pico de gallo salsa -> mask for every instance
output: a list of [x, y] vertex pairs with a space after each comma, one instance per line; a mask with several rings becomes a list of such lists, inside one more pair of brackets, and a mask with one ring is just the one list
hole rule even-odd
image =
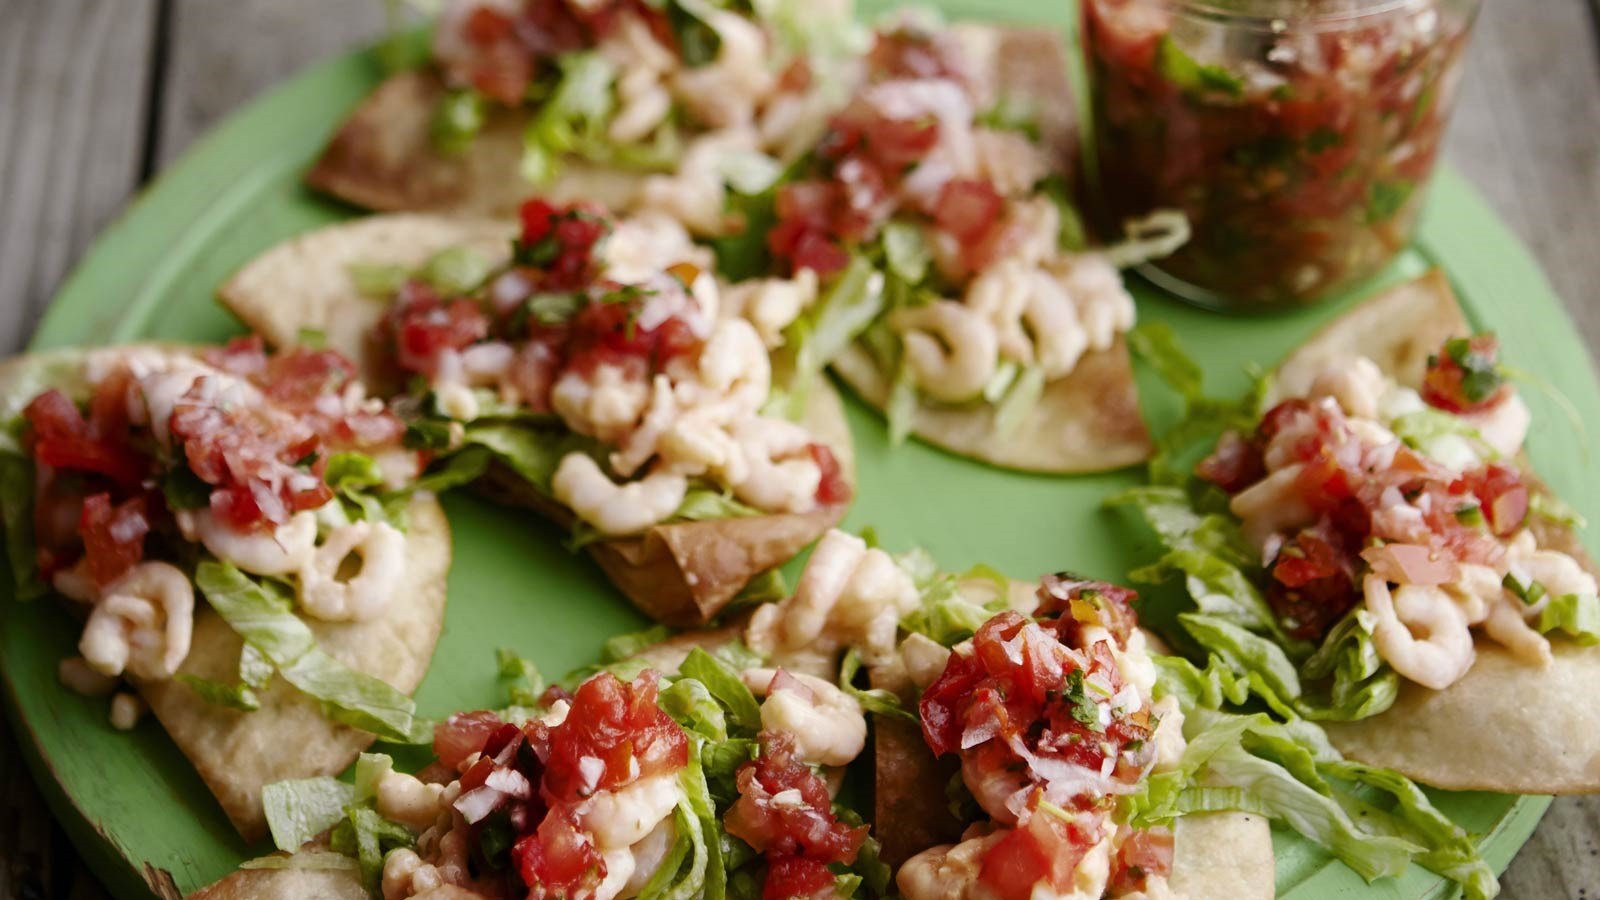
[[1476, 5], [1475, 0], [1406, 0], [1340, 5], [1337, 13], [1306, 12], [1306, 4], [1259, 2], [1221, 12], [1180, 0], [1085, 0], [1082, 6], [1085, 57], [1090, 71], [1101, 215], [1107, 228], [1152, 208], [1175, 207], [1187, 215], [1194, 231], [1187, 245], [1154, 265], [1157, 280], [1201, 303], [1244, 310], [1313, 300], [1375, 271], [1409, 241], [1442, 142]]

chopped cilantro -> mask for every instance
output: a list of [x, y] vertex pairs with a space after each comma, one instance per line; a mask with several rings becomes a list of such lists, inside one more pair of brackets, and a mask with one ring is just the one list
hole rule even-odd
[[1504, 385], [1504, 377], [1492, 355], [1474, 349], [1472, 340], [1467, 338], [1455, 338], [1448, 341], [1445, 346], [1446, 355], [1459, 367], [1462, 373], [1461, 385], [1464, 397], [1471, 403], [1483, 402], [1493, 396]]
[[1520, 582], [1514, 574], [1508, 572], [1502, 583], [1504, 588], [1509, 591], [1527, 605], [1534, 605], [1546, 596], [1547, 592], [1546, 588], [1539, 582], [1530, 580], [1527, 584]]
[[1099, 706], [1093, 699], [1088, 696], [1087, 685], [1082, 670], [1073, 670], [1068, 676], [1065, 698], [1071, 705], [1071, 714], [1074, 720], [1094, 731], [1102, 731]]
[[1374, 224], [1386, 221], [1394, 217], [1401, 209], [1410, 197], [1414, 189], [1414, 183], [1402, 179], [1393, 181], [1377, 181], [1372, 184], [1369, 191], [1366, 219], [1368, 224]]
[[1235, 97], [1243, 96], [1245, 85], [1243, 80], [1220, 66], [1199, 64], [1173, 41], [1169, 35], [1164, 35], [1157, 44], [1156, 59], [1156, 70], [1164, 77], [1186, 91], [1196, 93], [1213, 92]]

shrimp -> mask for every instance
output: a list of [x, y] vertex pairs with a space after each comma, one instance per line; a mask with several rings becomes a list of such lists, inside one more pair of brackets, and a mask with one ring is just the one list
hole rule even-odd
[[784, 343], [783, 331], [814, 303], [818, 294], [818, 281], [815, 271], [804, 267], [792, 278], [769, 278], [748, 280], [731, 286], [726, 293], [728, 307], [753, 325], [767, 348], [776, 348]]
[[832, 648], [844, 643], [858, 646], [869, 664], [885, 662], [893, 654], [895, 629], [900, 617], [916, 608], [920, 598], [913, 579], [879, 548], [868, 548], [862, 538], [832, 529], [819, 542], [801, 576], [794, 597], [773, 608], [778, 611], [751, 623], [753, 633], [758, 623], [766, 627], [771, 616], [774, 635], [752, 634], [755, 644], [771, 644], [774, 652], [825, 645]]
[[978, 879], [983, 861], [989, 850], [1009, 832], [1002, 828], [986, 835], [968, 838], [957, 844], [936, 846], [919, 853], [904, 864], [896, 877], [896, 884], [905, 900], [972, 900], [981, 895]]
[[1242, 521], [1244, 533], [1254, 547], [1263, 547], [1273, 535], [1310, 523], [1315, 517], [1296, 484], [1305, 464], [1297, 463], [1277, 470], [1265, 478], [1235, 495], [1229, 503], [1230, 511]]
[[638, 533], [670, 517], [681, 505], [687, 493], [688, 484], [685, 475], [658, 470], [640, 480], [620, 485], [613, 482], [593, 459], [576, 451], [563, 458], [552, 480], [552, 492], [556, 499], [571, 509], [578, 517], [606, 535], [622, 535]]
[[220, 560], [231, 563], [245, 572], [260, 575], [283, 575], [295, 572], [306, 565], [314, 551], [318, 530], [316, 513], [308, 510], [297, 513], [286, 522], [268, 531], [244, 531], [236, 529], [218, 520], [209, 508], [180, 510], [175, 515], [180, 532], [189, 540], [197, 540]]
[[968, 400], [979, 393], [991, 378], [998, 364], [999, 336], [993, 325], [960, 302], [940, 300], [926, 306], [897, 310], [890, 318], [891, 326], [901, 333], [906, 360], [918, 385], [933, 398], [951, 402]]
[[141, 679], [156, 680], [171, 677], [186, 659], [192, 639], [194, 600], [193, 587], [185, 573], [166, 562], [142, 562], [103, 590], [103, 599], [96, 603], [80, 639], [79, 650], [89, 667], [105, 676], [121, 676], [125, 671]]
[[765, 416], [750, 416], [735, 422], [729, 432], [738, 446], [745, 477], [735, 482], [730, 477], [730, 483], [738, 499], [764, 510], [797, 513], [808, 511], [816, 507], [816, 494], [821, 481], [821, 470], [808, 451], [813, 437], [805, 428], [789, 421]]
[[683, 796], [675, 772], [641, 778], [621, 788], [596, 792], [579, 806], [576, 812], [578, 825], [592, 835], [597, 847], [603, 851], [628, 848], [642, 840], [670, 815]]
[[1465, 675], [1475, 659], [1472, 636], [1462, 611], [1441, 588], [1405, 584], [1392, 594], [1387, 583], [1381, 576], [1368, 574], [1363, 583], [1366, 607], [1375, 617], [1373, 636], [1379, 654], [1401, 674], [1426, 687], [1441, 691]]
[[[311, 615], [325, 621], [369, 621], [384, 611], [404, 580], [406, 553], [404, 534], [386, 523], [361, 521], [335, 528], [300, 573], [299, 596], [301, 606]], [[345, 582], [338, 577], [346, 558], [354, 552], [361, 560], [359, 573]]]
[[1388, 388], [1389, 380], [1373, 361], [1365, 357], [1354, 357], [1329, 366], [1313, 380], [1309, 398], [1331, 397], [1337, 403], [1347, 416], [1366, 419], [1379, 418], [1381, 404]]
[[678, 68], [673, 77], [674, 93], [696, 120], [714, 129], [720, 129], [751, 124], [762, 100], [773, 91], [777, 81], [767, 62], [768, 42], [760, 27], [743, 16], [724, 10], [709, 10], [705, 20], [720, 38], [720, 48], [714, 60], [705, 66]]
[[823, 678], [779, 669], [759, 668], [747, 670], [741, 675], [745, 683], [756, 695], [766, 697], [760, 708], [763, 730], [786, 732], [795, 738], [797, 755], [807, 763], [829, 766], [844, 766], [858, 757], [865, 747], [866, 723], [860, 704], [837, 686]]
[[1011, 749], [1001, 741], [989, 740], [978, 746], [961, 752], [961, 778], [979, 806], [997, 822], [1004, 825], [1017, 825], [1020, 810], [1025, 808], [1027, 796], [1033, 785], [1029, 775], [1026, 762], [1017, 758]]

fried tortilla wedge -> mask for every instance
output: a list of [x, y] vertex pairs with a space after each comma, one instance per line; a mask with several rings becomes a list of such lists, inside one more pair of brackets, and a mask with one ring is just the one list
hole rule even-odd
[[[1109, 349], [1087, 353], [1069, 375], [1049, 383], [1028, 416], [1003, 440], [996, 437], [994, 404], [955, 406], [921, 402], [912, 419], [912, 433], [935, 446], [998, 466], [1029, 471], [1065, 474], [1110, 470], [1136, 464], [1148, 458], [1153, 448], [1139, 408], [1136, 387], [1126, 343], [1119, 338]], [[1057, 32], [1043, 29], [1015, 29], [965, 25], [955, 28], [967, 46], [980, 48], [972, 56], [988, 66], [1001, 95], [1018, 100], [1039, 113], [1041, 132], [1050, 153], [1063, 171], [1070, 169], [1077, 141], [1064, 48]], [[880, 370], [870, 353], [857, 343], [832, 360], [833, 370], [865, 401], [882, 411], [891, 391], [891, 375]]]
[[[754, 577], [789, 560], [840, 521], [849, 504], [840, 502], [805, 513], [782, 513], [657, 525], [637, 536], [595, 541], [584, 548], [612, 581], [644, 614], [675, 628], [701, 627], [717, 616]], [[811, 391], [803, 424], [832, 450], [847, 481], [854, 483], [852, 443], [839, 398], [831, 389]], [[576, 522], [572, 513], [502, 464], [492, 465], [479, 486], [482, 495], [532, 509], [566, 529]]]
[[[503, 261], [514, 227], [504, 223], [414, 214], [370, 216], [310, 232], [271, 249], [246, 265], [219, 289], [219, 300], [272, 345], [292, 344], [306, 327], [323, 331], [328, 346], [360, 361], [377, 389], [398, 387], [387, 383], [367, 337], [383, 312], [383, 303], [360, 294], [349, 272], [357, 264], [415, 267], [445, 248], [466, 245]], [[778, 514], [657, 525], [640, 536], [593, 542], [586, 549], [612, 580], [642, 611], [675, 628], [703, 625], [724, 608], [753, 577], [788, 560], [841, 519], [847, 504], [836, 504], [801, 514]], [[847, 481], [853, 482], [853, 445], [838, 395], [825, 385], [810, 393], [802, 422], [832, 450]], [[566, 528], [574, 522], [571, 513], [504, 466], [495, 465], [479, 485], [487, 496], [531, 508]]]
[[[1583, 647], [1559, 638], [1552, 640], [1553, 662], [1543, 667], [1522, 663], [1491, 640], [1477, 641], [1475, 663], [1462, 679], [1441, 692], [1404, 680], [1395, 705], [1380, 715], [1353, 723], [1327, 723], [1325, 727], [1335, 746], [1351, 759], [1396, 770], [1421, 783], [1450, 790], [1480, 790], [1511, 793], [1568, 794], [1600, 792], [1600, 707], [1582, 700], [1600, 683], [1600, 647]], [[1428, 354], [1436, 351], [1446, 339], [1471, 333], [1445, 276], [1437, 270], [1371, 298], [1334, 321], [1288, 358], [1278, 373], [1280, 397], [1305, 393], [1316, 373], [1338, 360], [1364, 354], [1404, 385], [1420, 386]], [[1531, 524], [1540, 544], [1570, 554], [1591, 573], [1600, 575], [1572, 528], [1534, 517]], [[1545, 490], [1520, 459], [1519, 463], [1534, 490]]]
[[[246, 713], [205, 702], [191, 687], [175, 679], [135, 683], [137, 688], [178, 748], [187, 756], [241, 835], [252, 843], [266, 835], [260, 790], [269, 782], [343, 772], [373, 740], [373, 735], [330, 721], [318, 703], [275, 677], [267, 688], [257, 692], [261, 709]], [[407, 512], [408, 591], [394, 598], [382, 619], [363, 623], [328, 623], [307, 619], [322, 649], [350, 668], [375, 676], [409, 695], [422, 682], [442, 627], [451, 550], [449, 527], [439, 503], [430, 494], [414, 496]], [[88, 386], [81, 373], [89, 351], [72, 349], [20, 357], [0, 366], [0, 417], [9, 419], [35, 394], [49, 387]], [[191, 651], [178, 673], [222, 683], [236, 683], [242, 640], [218, 615], [202, 602], [196, 605]]]
[[[896, 717], [878, 716], [873, 719], [873, 746], [875, 771], [873, 833], [881, 843], [880, 856], [894, 870], [922, 850], [959, 841], [965, 826], [952, 812], [945, 788], [961, 769], [955, 757], [939, 759], [931, 753], [918, 725]], [[1251, 900], [1274, 897], [1275, 873], [1271, 836], [1267, 820], [1261, 816], [1232, 812], [1185, 816], [1175, 823], [1175, 857], [1169, 882], [1175, 893], [1193, 900]], [[915, 707], [915, 688], [901, 665], [893, 664], [871, 670], [871, 687], [893, 691], [907, 710]], [[1036, 606], [1035, 584], [1012, 580], [1008, 597], [1012, 607], [1027, 613]], [[1154, 651], [1163, 649], [1159, 639], [1147, 633]]]
[[329, 347], [339, 350], [359, 365], [364, 380], [375, 389], [400, 387], [382, 383], [391, 376], [378, 362], [368, 337], [384, 313], [386, 301], [366, 296], [357, 290], [350, 273], [353, 266], [374, 264], [416, 269], [441, 251], [455, 247], [469, 248], [496, 264], [508, 258], [514, 225], [508, 220], [466, 219], [400, 214], [368, 217], [318, 229], [276, 245], [235, 273], [219, 290], [219, 300], [251, 329], [275, 347], [295, 343], [304, 330], [320, 331]]
[[359, 207], [379, 211], [420, 211], [483, 215], [511, 215], [522, 200], [536, 193], [555, 202], [579, 199], [596, 200], [615, 210], [629, 206], [643, 177], [638, 173], [567, 158], [554, 182], [537, 190], [520, 176], [524, 130], [531, 117], [527, 111], [508, 110], [491, 103], [484, 129], [459, 153], [441, 153], [430, 136], [436, 109], [448, 91], [433, 69], [419, 69], [391, 75], [361, 103], [343, 123], [306, 177], [308, 186]]

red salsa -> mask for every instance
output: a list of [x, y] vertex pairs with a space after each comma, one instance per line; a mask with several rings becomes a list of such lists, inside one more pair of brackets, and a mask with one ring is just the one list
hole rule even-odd
[[1176, 208], [1188, 215], [1193, 235], [1184, 247], [1156, 264], [1158, 280], [1203, 303], [1247, 308], [1315, 299], [1376, 270], [1409, 241], [1445, 129], [1477, 0], [1413, 0], [1354, 3], [1337, 16], [1305, 12], [1308, 4], [1283, 0], [1255, 0], [1238, 13], [1203, 13], [1181, 0], [1083, 0], [1085, 55], [1090, 70], [1103, 225], [1112, 232], [1122, 220], [1159, 208]]

